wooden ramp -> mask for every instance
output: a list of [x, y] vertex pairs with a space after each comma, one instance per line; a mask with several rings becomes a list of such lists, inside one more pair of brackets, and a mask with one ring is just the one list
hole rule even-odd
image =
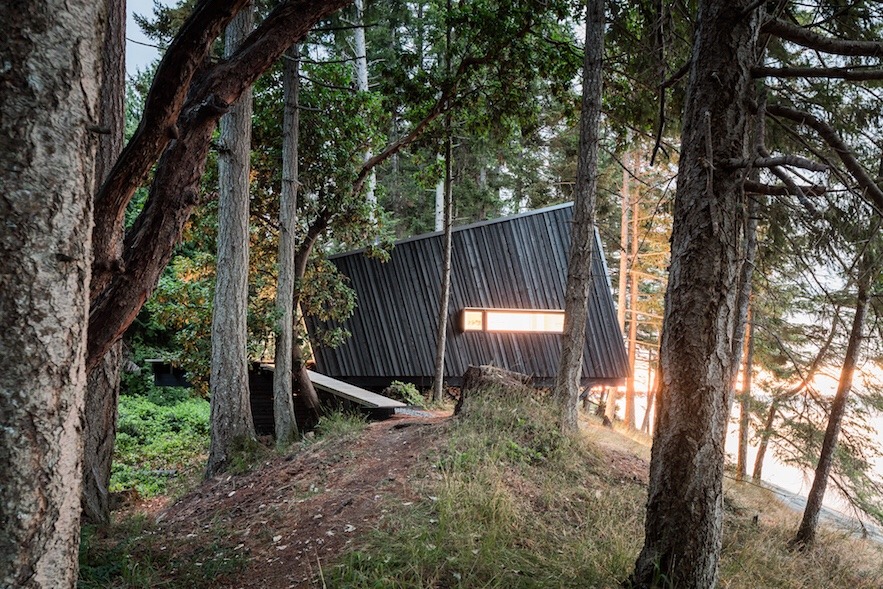
[[[391, 410], [408, 407], [408, 405], [390, 398], [374, 393], [356, 386], [313, 371], [307, 370], [308, 376], [315, 387], [322, 391], [358, 404], [367, 409], [376, 409]], [[272, 363], [261, 363], [261, 368], [271, 371], [275, 370]]]
[[315, 387], [329, 393], [346, 399], [370, 409], [386, 409], [405, 408], [406, 404], [347, 383], [313, 371], [307, 371], [310, 379]]

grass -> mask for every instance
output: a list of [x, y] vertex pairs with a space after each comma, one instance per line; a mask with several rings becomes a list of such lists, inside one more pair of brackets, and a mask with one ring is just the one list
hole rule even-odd
[[636, 506], [643, 503], [644, 492], [639, 484], [625, 484], [615, 488], [606, 478], [599, 455], [582, 439], [561, 434], [554, 425], [554, 406], [542, 397], [513, 397], [497, 390], [471, 397], [461, 416], [450, 425], [448, 445], [436, 461], [434, 476], [427, 476], [419, 492], [428, 499], [374, 534], [358, 549], [324, 572], [328, 587], [537, 587], [606, 587], [627, 576], [639, 545], [641, 522]]
[[[448, 445], [437, 458], [435, 471], [418, 483], [424, 500], [405, 512], [393, 511], [385, 526], [364, 537], [361, 545], [324, 571], [325, 586], [344, 588], [534, 588], [553, 587], [618, 588], [630, 573], [643, 541], [644, 485], [616, 472], [601, 459], [599, 448], [615, 448], [649, 459], [649, 450], [640, 436], [624, 437], [607, 429], [593, 428], [578, 437], [563, 436], [554, 427], [554, 405], [542, 397], [514, 397], [495, 390], [471, 397], [461, 418], [454, 420], [448, 429]], [[883, 586], [881, 547], [826, 531], [813, 551], [798, 554], [786, 547], [800, 517], [775, 501], [767, 491], [748, 485], [728, 485], [720, 586], [729, 589], [878, 589]]]
[[240, 570], [246, 562], [245, 558], [228, 544], [229, 531], [220, 525], [203, 532], [197, 543], [190, 538], [165, 538], [158, 531], [155, 525], [142, 515], [134, 515], [125, 518], [105, 530], [85, 525], [81, 535], [78, 589], [148, 589], [160, 586], [178, 587], [194, 589], [209, 589], [216, 586], [219, 580]]

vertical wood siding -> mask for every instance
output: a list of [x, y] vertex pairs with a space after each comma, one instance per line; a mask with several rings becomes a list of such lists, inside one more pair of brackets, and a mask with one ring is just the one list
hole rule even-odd
[[[559, 334], [462, 332], [459, 327], [460, 310], [465, 307], [535, 309], [563, 309], [572, 203], [453, 229], [452, 284], [447, 326], [446, 373], [449, 384], [457, 385], [469, 365], [489, 364], [532, 375], [539, 384], [550, 384], [555, 378], [560, 350]], [[381, 386], [397, 379], [428, 386], [432, 380], [437, 301], [441, 280], [442, 234], [434, 233], [398, 241], [387, 264], [367, 257], [362, 250], [335, 256], [330, 259], [349, 280], [358, 300], [354, 316], [343, 324], [353, 335], [337, 349], [315, 348], [318, 372], [364, 386]], [[627, 358], [617, 320], [600, 242], [597, 233], [583, 369], [583, 383], [611, 383], [627, 376]], [[322, 325], [309, 318], [307, 324], [311, 334]]]

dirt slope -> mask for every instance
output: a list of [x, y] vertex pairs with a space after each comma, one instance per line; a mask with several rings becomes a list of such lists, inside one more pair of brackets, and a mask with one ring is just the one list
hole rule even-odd
[[[404, 507], [417, 500], [411, 484], [417, 462], [430, 460], [448, 416], [437, 416], [431, 418], [399, 417], [369, 425], [363, 434], [353, 439], [317, 443], [291, 456], [274, 458], [249, 474], [224, 477], [205, 483], [160, 514], [157, 532], [162, 537], [187, 539], [186, 543], [171, 542], [185, 559], [190, 548], [194, 558], [215, 561], [246, 560], [244, 570], [223, 576], [218, 587], [267, 589], [312, 586], [323, 565], [337, 556], [361, 534], [379, 525], [389, 510]], [[431, 472], [431, 466], [425, 464], [418, 470], [422, 473]], [[206, 559], [208, 545], [217, 549]]]

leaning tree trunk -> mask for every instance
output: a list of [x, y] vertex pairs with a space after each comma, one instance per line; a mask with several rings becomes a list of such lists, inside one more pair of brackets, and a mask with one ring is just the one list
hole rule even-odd
[[5, 25], [0, 50], [0, 182], [0, 325], [0, 355], [5, 361], [0, 374], [0, 587], [73, 588], [76, 584], [82, 478], [82, 418], [86, 381], [85, 362], [91, 255], [91, 227], [94, 166], [101, 80], [101, 50], [107, 13], [105, 3], [79, 0], [0, 3], [0, 21]]
[[277, 447], [286, 447], [298, 434], [294, 411], [292, 383], [292, 354], [294, 323], [295, 264], [297, 215], [299, 120], [299, 67], [300, 55], [296, 43], [287, 51], [283, 60], [283, 90], [284, 98], [282, 168], [282, 183], [280, 199], [279, 228], [278, 279], [276, 298], [277, 324], [276, 332], [273, 393], [275, 434]]
[[[84, 447], [82, 507], [84, 522], [106, 525], [110, 520], [109, 487], [117, 419], [117, 406], [119, 394], [123, 344], [121, 339], [113, 345], [99, 364], [88, 373], [83, 427]], [[126, 8], [125, 0], [109, 2], [107, 32], [102, 52], [104, 80], [100, 92], [101, 110], [104, 132], [99, 138], [95, 177], [96, 181], [95, 194], [112, 168], [123, 147], [124, 137], [125, 55], [125, 30]], [[120, 232], [116, 237], [120, 249], [123, 237]]]
[[[220, 185], [218, 215], [217, 274], [212, 323], [211, 393], [211, 441], [206, 476], [212, 476], [226, 469], [236, 444], [255, 437], [249, 398], [247, 344], [247, 333], [249, 214], [249, 163], [251, 140], [252, 98], [249, 89], [222, 119], [219, 155], [219, 179]], [[228, 25], [225, 36], [225, 56], [231, 55], [253, 27], [253, 8], [249, 4]]]
[[859, 264], [863, 274], [859, 280], [855, 315], [849, 338], [836, 394], [831, 406], [826, 430], [812, 486], [810, 490], [801, 523], [792, 544], [799, 547], [810, 547], [814, 543], [822, 504], [833, 463], [835, 452], [848, 397], [852, 387], [853, 376], [858, 362], [862, 339], [862, 332], [870, 296], [870, 288], [872, 273], [867, 264]]
[[674, 210], [671, 260], [661, 345], [661, 367], [645, 529], [645, 539], [631, 582], [634, 587], [674, 586], [683, 589], [709, 589], [716, 585], [721, 544], [724, 453], [723, 449], [732, 366], [731, 361], [744, 222], [743, 171], [722, 166], [725, 160], [742, 157], [756, 43], [761, 17], [752, 0], [702, 0], [699, 4], [684, 115], [678, 181]]
[[583, 352], [585, 347], [588, 300], [592, 282], [592, 262], [594, 239], [594, 210], [597, 181], [599, 130], [601, 106], [603, 46], [604, 38], [604, 0], [590, 0], [587, 5], [586, 36], [584, 55], [578, 167], [575, 190], [574, 209], [565, 296], [565, 320], [561, 342], [562, 348], [555, 385], [555, 395], [560, 406], [560, 427], [565, 431], [576, 431], [578, 427], [577, 404], [582, 373]]

